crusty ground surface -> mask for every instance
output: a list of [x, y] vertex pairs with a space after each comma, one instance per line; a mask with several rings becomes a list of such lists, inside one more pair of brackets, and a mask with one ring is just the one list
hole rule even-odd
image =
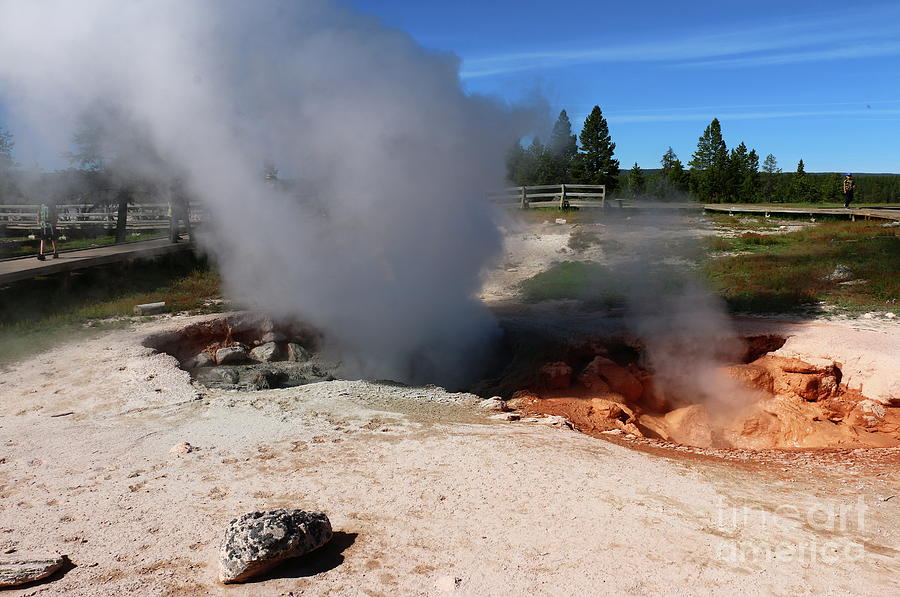
[[[0, 553], [67, 553], [75, 567], [47, 582], [5, 593], [9, 595], [454, 595], [693, 594], [855, 595], [896, 594], [900, 588], [900, 449], [829, 452], [724, 452], [677, 447], [614, 435], [599, 440], [556, 425], [492, 420], [471, 395], [358, 381], [334, 381], [297, 388], [248, 393], [213, 391], [194, 386], [172, 358], [140, 346], [146, 334], [187, 324], [198, 318], [165, 317], [62, 346], [19, 363], [0, 376]], [[277, 570], [257, 583], [224, 587], [216, 582], [218, 545], [228, 520], [248, 511], [283, 507], [324, 510], [338, 533], [330, 548]], [[780, 328], [790, 338], [782, 351], [841, 360], [853, 383], [888, 395], [897, 384], [899, 335], [894, 323], [789, 322], [750, 320], [739, 324], [754, 329]], [[184, 441], [199, 448], [189, 454], [169, 454], [170, 447]]]

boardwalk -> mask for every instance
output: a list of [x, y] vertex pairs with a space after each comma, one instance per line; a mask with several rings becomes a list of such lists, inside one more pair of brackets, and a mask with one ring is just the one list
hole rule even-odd
[[167, 239], [145, 241], [60, 253], [59, 259], [49, 258], [42, 262], [33, 257], [9, 259], [0, 261], [0, 286], [14, 282], [42, 276], [74, 271], [101, 265], [130, 262], [193, 249], [193, 244], [188, 242], [172, 243]]
[[848, 209], [840, 208], [800, 207], [781, 206], [775, 207], [769, 206], [706, 204], [703, 209], [708, 212], [723, 212], [732, 215], [737, 214], [771, 215], [779, 215], [806, 216], [812, 218], [817, 216], [840, 217], [846, 217], [854, 221], [858, 219], [877, 219], [893, 221], [900, 221], [900, 209], [894, 208], [852, 208]]

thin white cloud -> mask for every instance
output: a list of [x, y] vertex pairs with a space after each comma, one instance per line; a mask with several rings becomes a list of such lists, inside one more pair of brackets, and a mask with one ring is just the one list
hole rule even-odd
[[[728, 66], [727, 62], [747, 60], [746, 66], [839, 58], [859, 57], [897, 53], [898, 20], [900, 12], [892, 9], [868, 15], [864, 20], [883, 26], [847, 28], [843, 18], [830, 17], [811, 22], [807, 20], [761, 26], [712, 34], [675, 38], [647, 43], [619, 44], [589, 48], [561, 49], [508, 53], [464, 59], [461, 76], [470, 79], [540, 69], [556, 68], [591, 63], [614, 62], [640, 62], [685, 63], [689, 66]], [[741, 56], [748, 54], [764, 54], [760, 56]], [[835, 44], [841, 44], [840, 48], [834, 49]], [[713, 59], [731, 57], [720, 61]]]
[[683, 63], [677, 66], [683, 68], [732, 68], [770, 66], [797, 63], [841, 59], [851, 59], [893, 55], [900, 54], [900, 42], [889, 42], [877, 44], [865, 44], [835, 48], [798, 52], [723, 59]]
[[702, 121], [707, 122], [716, 117], [723, 121], [813, 117], [838, 116], [865, 116], [872, 117], [900, 115], [900, 110], [882, 109], [857, 109], [855, 110], [781, 110], [723, 113], [700, 112], [689, 114], [674, 114], [670, 112], [631, 114], [623, 114], [609, 113], [606, 117], [609, 123], [649, 123]]

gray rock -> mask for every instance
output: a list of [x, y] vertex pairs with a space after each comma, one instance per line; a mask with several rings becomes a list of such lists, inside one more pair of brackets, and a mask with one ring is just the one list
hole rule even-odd
[[276, 360], [279, 355], [278, 345], [272, 340], [254, 348], [250, 352], [250, 357], [256, 361], [265, 362], [270, 362]]
[[233, 385], [238, 383], [240, 377], [238, 372], [233, 369], [224, 367], [216, 367], [203, 372], [197, 378], [201, 383], [210, 384], [224, 384]]
[[252, 389], [259, 390], [263, 390], [278, 387], [281, 375], [276, 371], [265, 369], [260, 370], [251, 370], [242, 375], [240, 383], [248, 386]]
[[237, 364], [245, 362], [248, 360], [248, 353], [243, 347], [228, 347], [216, 350], [216, 361], [218, 365], [233, 364]]
[[204, 367], [209, 367], [215, 365], [215, 362], [212, 356], [205, 352], [201, 352], [186, 362], [185, 367], [188, 369], [194, 369]]
[[305, 362], [309, 360], [312, 354], [307, 349], [296, 343], [290, 343], [287, 345], [288, 355], [288, 360], [294, 362]]
[[62, 568], [66, 561], [66, 556], [57, 555], [42, 557], [35, 557], [2, 555], [0, 559], [0, 588], [13, 587], [37, 581], [46, 578]]
[[269, 511], [248, 513], [230, 522], [220, 551], [220, 567], [219, 580], [225, 584], [243, 582], [288, 559], [298, 557], [321, 547], [331, 539], [333, 533], [329, 519], [324, 513], [298, 510], [279, 509]]
[[854, 273], [849, 268], [842, 264], [838, 264], [835, 268], [832, 273], [826, 276], [826, 279], [830, 281], [842, 281], [851, 279], [854, 277]]
[[134, 306], [133, 311], [136, 315], [153, 315], [165, 312], [166, 302], [156, 302], [154, 303], [141, 304]]

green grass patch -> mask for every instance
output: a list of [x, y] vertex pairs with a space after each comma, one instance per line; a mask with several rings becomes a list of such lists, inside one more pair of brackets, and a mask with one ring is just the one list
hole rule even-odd
[[129, 320], [114, 321], [110, 318], [132, 316], [135, 304], [164, 301], [168, 312], [214, 312], [221, 308], [207, 301], [220, 297], [220, 280], [217, 272], [191, 255], [183, 254], [161, 258], [155, 261], [143, 261], [124, 268], [112, 266], [87, 270], [81, 274], [73, 274], [67, 281], [61, 276], [46, 277], [13, 284], [0, 290], [0, 364], [8, 364], [28, 355], [40, 352], [60, 343], [92, 336], [105, 329], [126, 325]]
[[521, 289], [524, 299], [530, 302], [566, 299], [580, 300], [590, 307], [621, 307], [629, 294], [653, 292], [675, 293], [680, 291], [688, 279], [683, 272], [683, 267], [669, 266], [661, 264], [650, 265], [632, 273], [632, 277], [622, 276], [595, 262], [575, 261], [567, 261], [556, 264], [549, 269], [522, 282]]
[[[741, 253], [733, 256], [700, 259], [699, 275], [722, 297], [733, 312], [768, 313], [809, 312], [820, 308], [822, 302], [839, 307], [850, 314], [876, 310], [900, 313], [900, 229], [883, 227], [877, 222], [828, 222], [786, 234], [766, 235], [749, 232], [734, 238], [710, 238], [705, 245], [710, 252], [732, 251]], [[620, 305], [626, 293], [642, 292], [642, 288], [626, 288], [626, 284], [643, 285], [655, 293], [677, 292], [691, 276], [685, 276], [683, 267], [647, 264], [630, 279], [594, 262], [562, 262], [523, 282], [521, 288], [525, 300], [577, 299], [589, 304]], [[852, 280], [828, 280], [829, 276], [839, 264], [852, 271]], [[663, 244], [658, 259], [679, 255], [677, 248]]]
[[[851, 312], [859, 312], [871, 310], [898, 311], [897, 299], [900, 294], [900, 232], [873, 222], [832, 222], [781, 235], [743, 235], [739, 238], [711, 240], [717, 250], [751, 251], [750, 253], [710, 260], [705, 264], [705, 272], [710, 282], [734, 310], [748, 312], [787, 312], [810, 308], [821, 301], [837, 305]], [[852, 270], [855, 284], [841, 284], [849, 280], [827, 280], [828, 275], [840, 264]]]

